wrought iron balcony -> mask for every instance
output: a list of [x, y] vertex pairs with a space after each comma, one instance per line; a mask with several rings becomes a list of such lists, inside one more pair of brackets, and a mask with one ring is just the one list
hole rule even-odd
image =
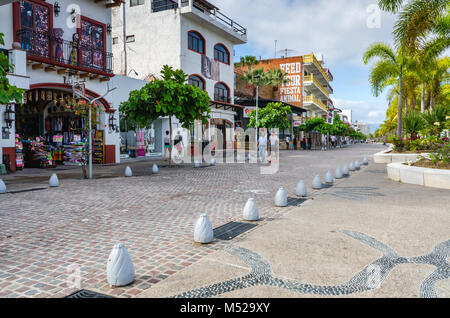
[[53, 65], [75, 69], [80, 71], [113, 74], [113, 54], [99, 49], [92, 46], [84, 45], [79, 42], [69, 41], [57, 38], [46, 32], [38, 32], [34, 30], [26, 29], [22, 29], [17, 32], [17, 40], [20, 44], [22, 49], [26, 51], [28, 58], [36, 61]]

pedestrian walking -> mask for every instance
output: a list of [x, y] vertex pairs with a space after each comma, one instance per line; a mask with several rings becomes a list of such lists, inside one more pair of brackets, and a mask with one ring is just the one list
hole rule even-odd
[[264, 163], [266, 159], [267, 143], [266, 129], [261, 129], [261, 134], [258, 140], [258, 144], [260, 155], [260, 159], [262, 163]]
[[170, 150], [170, 140], [169, 131], [166, 131], [166, 136], [164, 138], [164, 161], [167, 161], [168, 159], [167, 152], [171, 151]]

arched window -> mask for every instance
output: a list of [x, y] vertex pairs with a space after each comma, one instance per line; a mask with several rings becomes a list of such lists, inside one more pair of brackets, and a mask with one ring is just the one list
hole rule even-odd
[[220, 44], [216, 44], [214, 48], [214, 59], [229, 65], [230, 63], [230, 55], [228, 50], [224, 45]]
[[230, 97], [229, 88], [223, 83], [217, 83], [215, 86], [215, 92], [214, 99], [217, 101], [228, 102], [229, 104], [230, 100]]
[[200, 76], [196, 75], [191, 75], [189, 78], [189, 82], [188, 80], [189, 85], [193, 86], [197, 86], [198, 87], [202, 90], [205, 90], [205, 82]]
[[201, 54], [205, 54], [205, 41], [203, 37], [198, 32], [194, 31], [189, 31], [188, 34], [188, 48]]

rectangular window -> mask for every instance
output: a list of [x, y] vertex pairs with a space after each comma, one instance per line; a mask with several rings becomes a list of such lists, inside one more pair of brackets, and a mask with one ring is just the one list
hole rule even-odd
[[82, 66], [95, 68], [102, 70], [104, 67], [105, 47], [104, 42], [105, 30], [104, 26], [99, 23], [94, 22], [83, 17], [82, 16], [81, 27], [80, 45], [81, 47], [81, 62]]
[[130, 0], [130, 7], [132, 7], [142, 5], [145, 3], [145, 0]]
[[128, 36], [126, 38], [126, 42], [128, 43], [135, 42], [135, 36], [133, 35]]
[[114, 37], [113, 40], [113, 44], [118, 44], [118, 37]]
[[22, 48], [31, 54], [42, 57], [50, 57], [49, 39], [50, 19], [50, 11], [48, 6], [40, 5], [30, 1], [20, 1], [20, 32], [19, 37]]

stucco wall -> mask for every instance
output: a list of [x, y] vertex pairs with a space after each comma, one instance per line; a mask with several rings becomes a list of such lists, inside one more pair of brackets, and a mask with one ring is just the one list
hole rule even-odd
[[[135, 42], [127, 43], [127, 68], [129, 75], [136, 78], [143, 79], [150, 75], [159, 76], [163, 65], [167, 64], [175, 68], [181, 68], [180, 55], [180, 15], [171, 10], [155, 13], [151, 13], [148, 0], [145, 5], [130, 7], [128, 2], [126, 9], [126, 24], [128, 37], [134, 34]], [[114, 64], [114, 71], [118, 74], [123, 74], [124, 69], [123, 34], [123, 9], [121, 7], [112, 9], [112, 14], [113, 38], [118, 38], [118, 44], [113, 44]], [[139, 74], [137, 75], [131, 71], [133, 68]]]

